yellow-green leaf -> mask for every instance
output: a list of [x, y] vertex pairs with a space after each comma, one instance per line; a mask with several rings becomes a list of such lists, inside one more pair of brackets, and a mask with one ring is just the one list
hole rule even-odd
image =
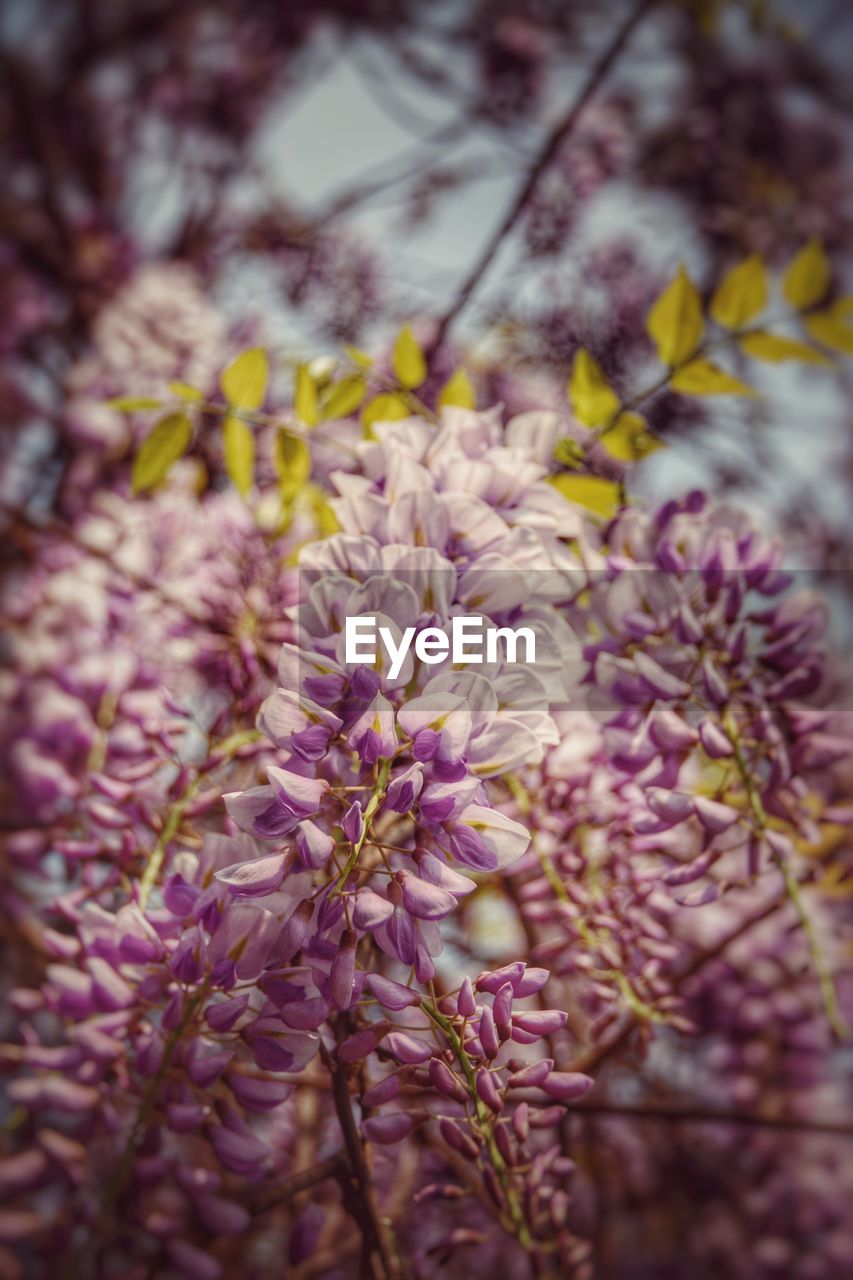
[[230, 414], [225, 417], [223, 424], [223, 445], [226, 468], [229, 476], [240, 494], [245, 497], [251, 488], [254, 480], [255, 445], [253, 434], [249, 426], [242, 419]]
[[454, 406], [470, 409], [474, 409], [476, 405], [476, 396], [474, 387], [465, 369], [461, 367], [456, 369], [444, 385], [439, 394], [437, 402], [439, 407]]
[[192, 435], [191, 423], [185, 412], [174, 412], [160, 419], [143, 441], [134, 460], [132, 470], [132, 487], [135, 494], [154, 487], [163, 481], [171, 467], [188, 449]]
[[393, 351], [392, 362], [394, 373], [401, 385], [408, 389], [414, 389], [421, 385], [427, 376], [427, 366], [423, 352], [409, 326], [405, 325], [398, 336]]
[[789, 360], [798, 360], [809, 363], [826, 365], [831, 362], [822, 353], [804, 343], [787, 337], [766, 332], [759, 332], [746, 335], [740, 339], [741, 350], [748, 356], [773, 363], [777, 363]]
[[188, 383], [178, 380], [174, 380], [169, 383], [169, 387], [170, 391], [181, 399], [190, 402], [196, 402], [204, 399], [204, 394], [202, 390]]
[[557, 442], [554, 452], [554, 459], [569, 469], [575, 469], [585, 460], [586, 450], [578, 441], [570, 437], [563, 437]]
[[575, 355], [571, 376], [567, 388], [567, 394], [575, 417], [587, 427], [596, 428], [611, 420], [620, 408], [620, 400], [607, 381], [597, 361], [582, 347]]
[[311, 472], [311, 453], [304, 440], [284, 430], [279, 430], [276, 439], [274, 462], [279, 479], [282, 496], [285, 501], [291, 501], [305, 484]]
[[232, 406], [249, 411], [257, 410], [263, 402], [267, 388], [269, 372], [267, 354], [262, 348], [253, 348], [243, 352], [234, 359], [221, 374], [220, 385], [224, 395]]
[[606, 518], [610, 518], [617, 511], [621, 504], [619, 484], [598, 476], [569, 472], [552, 476], [549, 482], [568, 500]]
[[673, 390], [686, 394], [701, 396], [706, 395], [735, 394], [753, 397], [757, 394], [753, 388], [706, 359], [698, 359], [688, 363], [678, 370], [670, 380], [670, 386]]
[[107, 407], [122, 412], [130, 413], [162, 408], [162, 401], [148, 397], [123, 396], [111, 399], [106, 402]]
[[328, 419], [337, 419], [351, 416], [360, 406], [366, 393], [366, 380], [360, 373], [346, 376], [333, 386], [323, 406], [323, 416]]
[[364, 369], [369, 369], [374, 363], [373, 358], [367, 353], [351, 345], [344, 344], [344, 351], [350, 360]]
[[749, 322], [765, 308], [768, 296], [767, 274], [763, 261], [759, 255], [753, 255], [731, 269], [726, 275], [713, 295], [710, 306], [710, 314], [717, 323], [728, 329], [739, 329]]
[[836, 299], [833, 305], [833, 311], [842, 322], [848, 324], [853, 324], [853, 296], [848, 295]]
[[631, 412], [623, 412], [609, 429], [602, 434], [600, 441], [603, 448], [612, 456], [621, 461], [636, 461], [661, 448], [665, 447], [664, 442], [648, 430], [647, 422], [641, 415]]
[[315, 426], [319, 420], [317, 385], [311, 373], [305, 364], [300, 364], [297, 368], [295, 377], [294, 400], [294, 410], [298, 418], [308, 426]]
[[390, 393], [382, 393], [373, 398], [363, 407], [361, 418], [365, 428], [370, 428], [375, 422], [400, 420], [410, 416], [412, 411], [405, 401], [400, 396]]
[[647, 322], [648, 331], [657, 346], [658, 354], [664, 364], [674, 365], [686, 359], [695, 351], [701, 340], [704, 330], [701, 302], [698, 292], [682, 264], [675, 278], [657, 299], [650, 311]]
[[793, 306], [799, 309], [807, 308], [820, 301], [827, 291], [830, 282], [831, 268], [820, 240], [814, 237], [795, 255], [784, 275], [782, 289], [785, 299]]
[[845, 312], [835, 307], [804, 317], [804, 325], [810, 336], [818, 343], [844, 354], [853, 354], [853, 327], [844, 320]]
[[317, 523], [317, 533], [320, 538], [325, 538], [341, 530], [341, 525], [329, 503], [328, 496], [319, 486], [313, 486], [312, 503], [314, 516]]

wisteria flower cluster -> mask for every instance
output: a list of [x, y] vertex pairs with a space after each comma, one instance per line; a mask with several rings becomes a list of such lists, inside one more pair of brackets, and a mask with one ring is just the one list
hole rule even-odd
[[[12, 927], [35, 957], [13, 980], [6, 1028], [10, 1153], [3, 1163], [0, 1244], [9, 1274], [216, 1276], [279, 1274], [284, 1256], [293, 1275], [460, 1276], [475, 1258], [501, 1276], [594, 1276], [589, 1200], [595, 1165], [630, 1144], [618, 1128], [599, 1154], [591, 1117], [642, 1109], [644, 1083], [625, 1093], [609, 1067], [642, 1049], [650, 1072], [674, 1086], [682, 1044], [703, 1035], [720, 1108], [756, 1116], [771, 1068], [798, 1087], [804, 1046], [843, 1032], [847, 955], [820, 935], [845, 930], [838, 914], [811, 901], [829, 875], [843, 876], [848, 719], [828, 698], [832, 678], [815, 598], [789, 589], [777, 550], [739, 514], [693, 494], [651, 510], [626, 505], [606, 521], [566, 498], [555, 480], [554, 450], [573, 425], [556, 409], [504, 415], [459, 407], [375, 422], [329, 479], [338, 531], [318, 538], [306, 510], [288, 530], [263, 528], [233, 491], [190, 499], [191, 468], [147, 499], [101, 493], [63, 531], [20, 525], [39, 552], [9, 596], [17, 677], [9, 677], [7, 899]], [[535, 662], [505, 646], [480, 664], [402, 646], [407, 631], [448, 631], [459, 617], [535, 636]], [[393, 642], [364, 661], [347, 658], [346, 621], [366, 617]], [[784, 991], [772, 958], [782, 930], [798, 938], [800, 994]], [[759, 972], [740, 976], [737, 943], [755, 929], [768, 951]], [[762, 1050], [755, 1033], [766, 1023], [786, 1027]], [[832, 1259], [802, 1275], [834, 1276]]]

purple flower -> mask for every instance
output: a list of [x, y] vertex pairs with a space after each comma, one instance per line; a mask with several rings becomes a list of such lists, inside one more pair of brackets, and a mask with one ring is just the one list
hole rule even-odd
[[364, 765], [374, 765], [379, 759], [393, 757], [397, 744], [393, 705], [381, 693], [377, 693], [367, 708], [347, 733], [347, 743], [350, 749], [358, 753]]
[[276, 854], [224, 868], [216, 873], [216, 879], [227, 886], [230, 892], [236, 896], [247, 897], [265, 896], [273, 892], [281, 883], [284, 877], [286, 868], [286, 858], [284, 854]]
[[344, 835], [352, 844], [356, 844], [361, 840], [364, 829], [364, 817], [361, 804], [356, 800], [349, 807], [344, 816], [342, 824]]
[[477, 870], [486, 871], [505, 868], [518, 860], [525, 853], [530, 841], [529, 833], [523, 826], [499, 812], [476, 804], [469, 804], [457, 820], [447, 826], [450, 837], [450, 849], [458, 861]]
[[399, 813], [405, 813], [410, 810], [421, 793], [423, 785], [423, 767], [416, 762], [395, 776], [388, 785], [386, 792], [385, 807]]

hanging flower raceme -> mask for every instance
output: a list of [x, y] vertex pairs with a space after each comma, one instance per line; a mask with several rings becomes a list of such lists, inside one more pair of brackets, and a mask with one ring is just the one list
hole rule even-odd
[[760, 537], [743, 516], [726, 508], [709, 507], [700, 494], [650, 513], [624, 512], [609, 531], [607, 551], [576, 621], [587, 628], [589, 705], [603, 721], [607, 757], [622, 779], [619, 790], [628, 810], [635, 851], [662, 853], [670, 864], [664, 880], [676, 888], [699, 880], [719, 863], [723, 878], [749, 878], [770, 862], [791, 857], [793, 832], [806, 841], [817, 839], [822, 795], [826, 797], [825, 772], [850, 752], [849, 734], [836, 725], [823, 649], [824, 607], [811, 591], [788, 591], [778, 547]]
[[[543, 432], [532, 432], [532, 444], [522, 448], [524, 423], [510, 424], [503, 444], [497, 417], [449, 410], [441, 428], [416, 420], [377, 427], [383, 445], [362, 445], [362, 475], [337, 476], [343, 495], [336, 508], [344, 530], [300, 553], [301, 600], [294, 617], [299, 643], [284, 646], [278, 670], [282, 687], [261, 708], [259, 726], [283, 753], [284, 766], [271, 768], [263, 785], [226, 797], [230, 815], [242, 830], [268, 841], [291, 841], [290, 858], [315, 872], [316, 890], [306, 908], [306, 935], [315, 947], [336, 945], [344, 930], [372, 936], [383, 950], [414, 968], [419, 981], [431, 980], [442, 945], [439, 923], [476, 884], [465, 873], [498, 873], [522, 857], [530, 839], [526, 828], [492, 803], [489, 779], [536, 762], [559, 736], [548, 706], [566, 701], [565, 656], [573, 651], [572, 635], [552, 601], [570, 592], [566, 574], [577, 566], [558, 537], [579, 527], [571, 508], [545, 482]], [[347, 661], [347, 619], [366, 617], [393, 638], [396, 654], [407, 631], [451, 626], [454, 616], [475, 612], [492, 624], [529, 624], [539, 638], [543, 665], [519, 665], [497, 655], [482, 672], [454, 665], [451, 654], [429, 662], [409, 653], [396, 661], [377, 648], [372, 661]], [[527, 609], [530, 571], [540, 573], [545, 599]], [[473, 538], [456, 521], [478, 509]]]
[[[344, 1040], [337, 1053], [347, 1063], [382, 1060], [397, 1065], [372, 1081], [361, 1095], [364, 1136], [383, 1146], [398, 1144], [420, 1126], [435, 1128], [439, 1141], [479, 1174], [485, 1194], [528, 1252], [558, 1253], [569, 1266], [583, 1257], [583, 1248], [565, 1225], [570, 1198], [566, 1185], [575, 1165], [550, 1144], [549, 1132], [564, 1115], [566, 1107], [584, 1096], [594, 1082], [583, 1073], [554, 1070], [554, 1058], [547, 1055], [565, 1026], [568, 1016], [559, 1009], [517, 1007], [543, 990], [549, 973], [518, 962], [465, 979], [455, 994], [436, 1000], [374, 973], [367, 977], [368, 991], [386, 1016]], [[443, 1197], [449, 1189], [438, 1182], [421, 1188], [419, 1202]], [[420, 1098], [421, 1107], [401, 1106], [408, 1093]]]

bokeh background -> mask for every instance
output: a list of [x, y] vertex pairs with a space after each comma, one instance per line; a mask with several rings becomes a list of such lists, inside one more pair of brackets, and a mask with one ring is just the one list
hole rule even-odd
[[[14, 465], [3, 490], [16, 503], [30, 487], [49, 506], [63, 481], [68, 388], [76, 363], [117, 339], [109, 305], [143, 317], [171, 292], [193, 312], [195, 360], [212, 360], [204, 342], [237, 328], [293, 359], [339, 349], [340, 343], [382, 344], [402, 321], [422, 321], [422, 331], [450, 309], [469, 271], [512, 204], [550, 132], [583, 90], [632, 8], [621, 3], [257, 3], [124, 3], [102, 7], [54, 0], [6, 0], [1, 14], [5, 93], [0, 121], [7, 167], [0, 203], [4, 332], [3, 424]], [[853, 44], [853, 14], [843, 0], [803, 5], [697, 2], [650, 5], [595, 89], [451, 331], [495, 396], [511, 399], [514, 374], [562, 384], [577, 346], [586, 344], [619, 386], [632, 386], [651, 349], [642, 324], [646, 309], [679, 261], [708, 289], [731, 263], [757, 251], [777, 268], [811, 236], [821, 236], [836, 267], [836, 292], [845, 291], [851, 208], [849, 53]], [[830, 380], [806, 366], [765, 369], [765, 399], [745, 407], [731, 400], [698, 410], [664, 394], [655, 407], [654, 425], [678, 445], [645, 481], [658, 491], [697, 481], [743, 491], [819, 553], [822, 566], [847, 567], [848, 373]], [[107, 358], [131, 366], [145, 330], [141, 322]]]

